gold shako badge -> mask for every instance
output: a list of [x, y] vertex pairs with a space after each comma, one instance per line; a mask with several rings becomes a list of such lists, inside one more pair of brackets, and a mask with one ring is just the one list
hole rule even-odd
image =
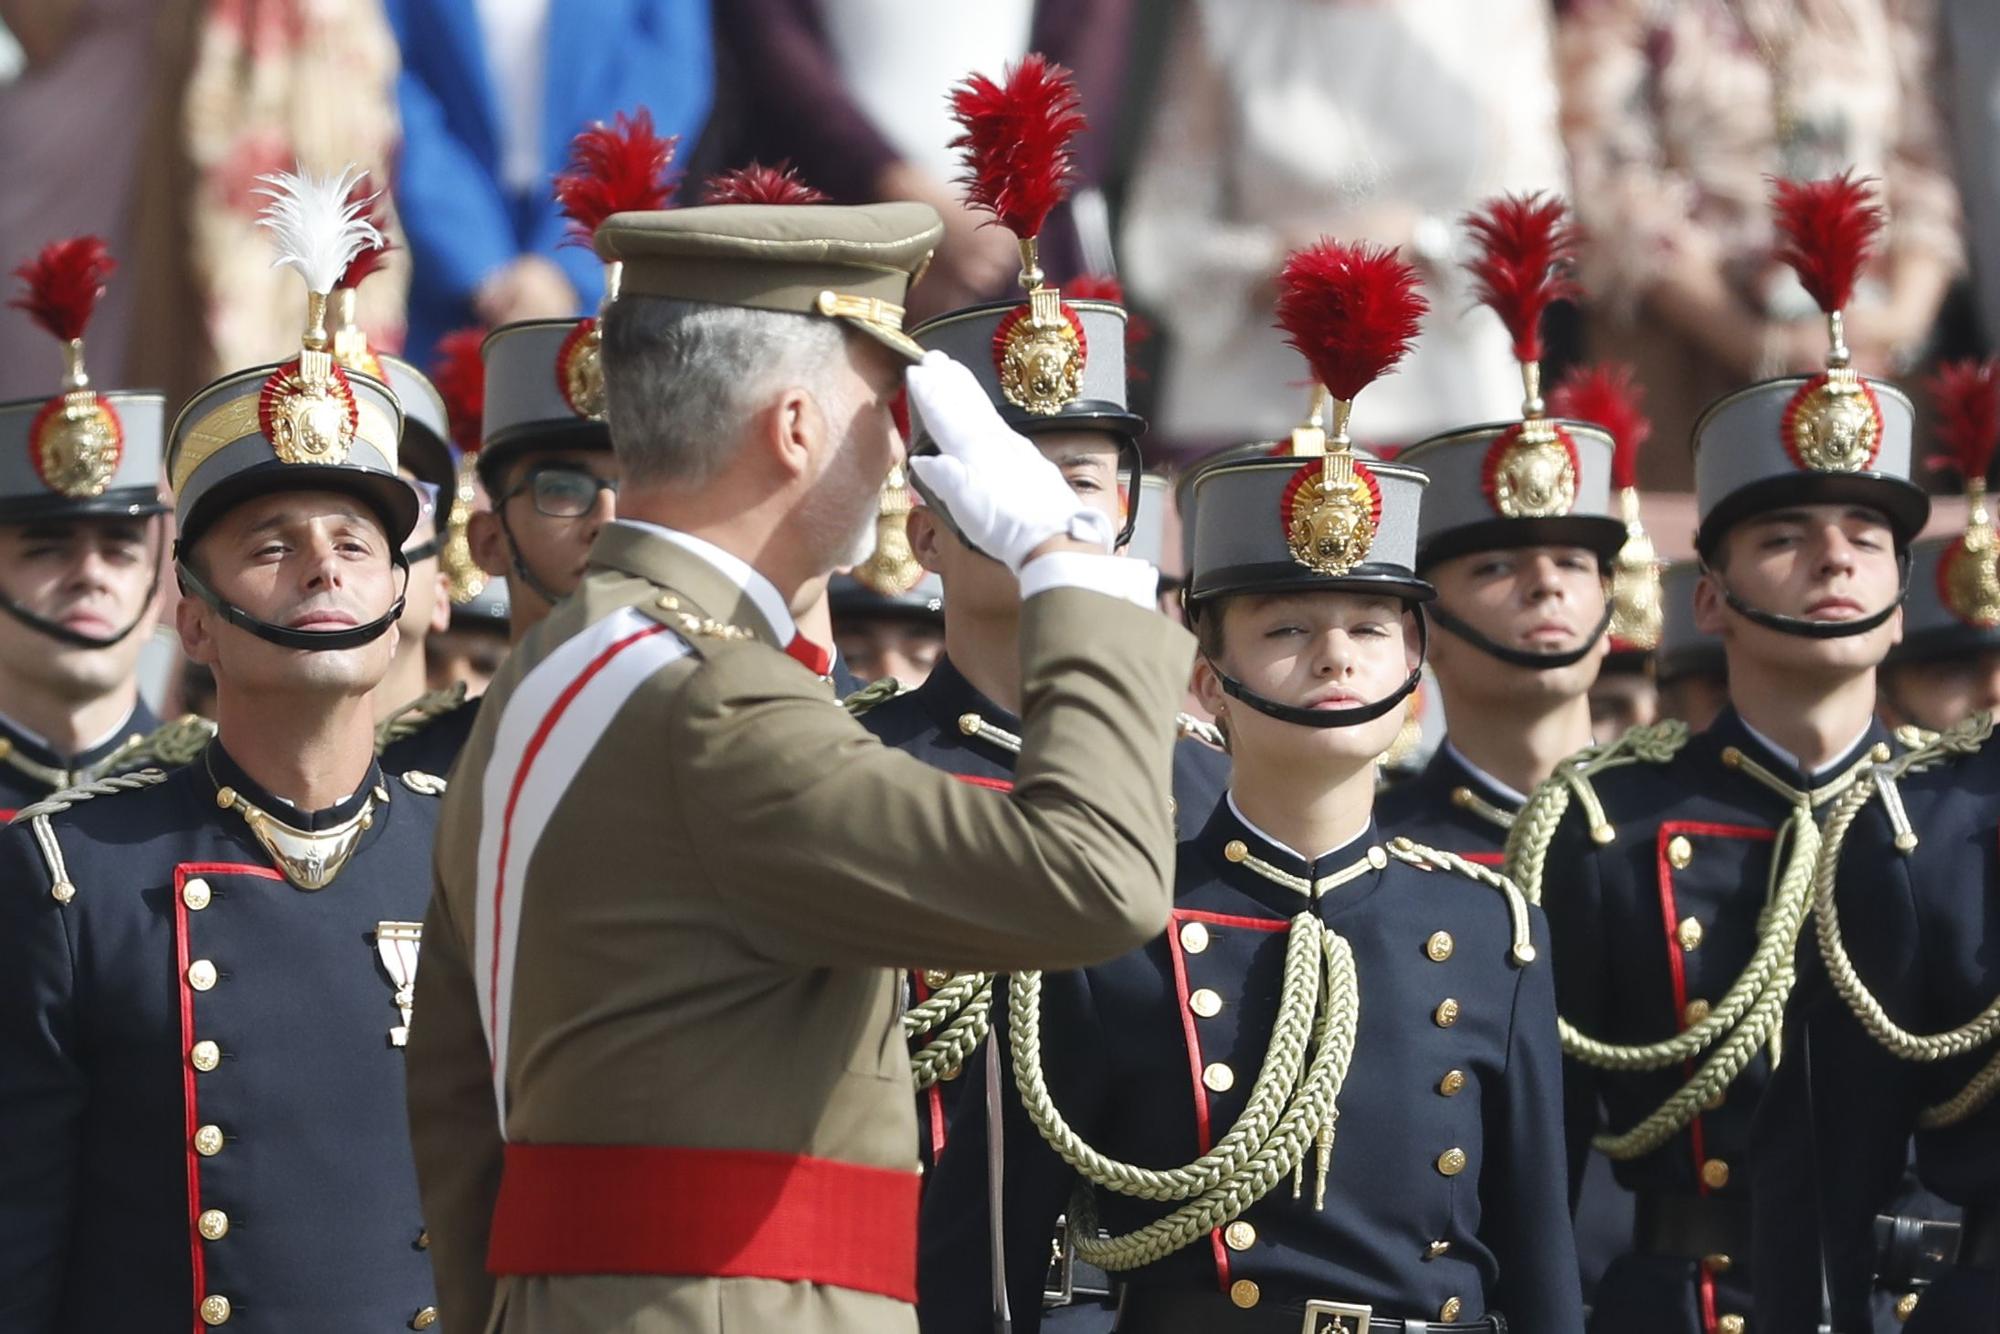
[[37, 325], [58, 339], [64, 349], [65, 369], [62, 391], [47, 401], [29, 426], [30, 460], [37, 476], [48, 488], [69, 499], [92, 499], [107, 491], [123, 457], [124, 428], [113, 406], [93, 390], [84, 364], [84, 332], [116, 264], [100, 237], [82, 236], [50, 243], [33, 261], [14, 270], [27, 286], [25, 294], [9, 303], [26, 311]]

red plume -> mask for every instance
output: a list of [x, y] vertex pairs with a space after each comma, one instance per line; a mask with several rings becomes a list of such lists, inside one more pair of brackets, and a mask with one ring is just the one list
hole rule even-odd
[[356, 288], [365, 279], [381, 268], [386, 255], [395, 247], [388, 239], [389, 231], [386, 190], [371, 193], [369, 175], [363, 173], [357, 177], [348, 197], [349, 205], [367, 205], [361, 216], [384, 237], [380, 246], [364, 246], [350, 262], [336, 285], [340, 288]]
[[1954, 469], [1968, 482], [1986, 480], [2000, 434], [2000, 359], [1990, 357], [1984, 360], [1964, 359], [1942, 363], [1926, 382], [1936, 416], [1935, 433], [1947, 452], [1937, 463]]
[[572, 221], [565, 242], [588, 246], [597, 228], [613, 214], [630, 211], [655, 211], [666, 207], [673, 188], [667, 173], [674, 159], [679, 136], [658, 136], [649, 111], [641, 106], [633, 115], [617, 112], [612, 125], [595, 122], [572, 139], [568, 168], [553, 179], [554, 194], [564, 214]]
[[1071, 141], [1086, 125], [1071, 72], [1033, 52], [1007, 73], [1004, 86], [976, 73], [950, 92], [951, 112], [963, 130], [949, 145], [964, 150], [965, 171], [959, 182], [966, 187], [968, 205], [986, 210], [1021, 239], [1038, 235], [1050, 211], [1067, 197], [1072, 166]]
[[1873, 179], [1856, 177], [1851, 169], [1840, 176], [1808, 182], [1772, 180], [1772, 207], [1780, 241], [1776, 256], [1795, 271], [1802, 285], [1825, 313], [1840, 310], [1850, 301], [1858, 274], [1870, 258], [1884, 220], [1883, 210], [1873, 202]]
[[788, 205], [828, 203], [827, 195], [803, 181], [788, 161], [780, 161], [776, 166], [768, 167], [753, 161], [747, 165], [710, 178], [704, 187], [701, 202], [705, 205], [733, 204]]
[[1596, 424], [1610, 435], [1614, 444], [1611, 468], [1613, 487], [1621, 489], [1637, 487], [1637, 456], [1653, 430], [1644, 410], [1644, 392], [1631, 365], [1621, 362], [1575, 367], [1549, 397], [1550, 411], [1555, 416]]
[[445, 404], [452, 439], [464, 453], [476, 453], [481, 445], [485, 372], [481, 349], [487, 332], [477, 326], [454, 330], [440, 338], [430, 378]]
[[1511, 338], [1514, 358], [1522, 362], [1538, 362], [1544, 354], [1540, 328], [1543, 311], [1556, 300], [1575, 297], [1579, 290], [1569, 273], [1579, 234], [1566, 217], [1566, 206], [1561, 197], [1538, 192], [1527, 195], [1501, 195], [1464, 219], [1480, 252], [1465, 265], [1474, 279], [1477, 299], [1498, 313]]
[[104, 241], [92, 234], [49, 243], [34, 260], [15, 269], [13, 274], [25, 283], [28, 291], [7, 304], [27, 312], [38, 325], [64, 343], [81, 338], [110, 277], [117, 266]]
[[1427, 306], [1416, 270], [1391, 249], [1323, 240], [1289, 255], [1280, 275], [1277, 305], [1278, 326], [1287, 334], [1286, 342], [1307, 357], [1316, 378], [1336, 400], [1351, 401], [1361, 389], [1393, 368], [1411, 348]]

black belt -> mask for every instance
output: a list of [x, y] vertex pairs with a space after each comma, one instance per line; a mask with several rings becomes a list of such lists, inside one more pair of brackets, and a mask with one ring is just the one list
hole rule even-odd
[[1957, 1262], [1962, 1248], [1960, 1223], [1898, 1215], [1877, 1215], [1874, 1222], [1876, 1284], [1885, 1290], [1899, 1292], [1922, 1288], [1937, 1280]]
[[1982, 1203], [1966, 1207], [1962, 1216], [1960, 1243], [1956, 1261], [1959, 1267], [2000, 1272], [2000, 1204]]
[[1127, 1285], [1114, 1329], [1119, 1334], [1268, 1334], [1508, 1334], [1507, 1321], [1496, 1313], [1475, 1321], [1444, 1323], [1391, 1317], [1359, 1305], [1297, 1297], [1264, 1297], [1254, 1306], [1243, 1310], [1229, 1297], [1212, 1289], [1167, 1289]]
[[1655, 1193], [1638, 1195], [1635, 1204], [1634, 1246], [1641, 1253], [1698, 1261], [1727, 1256], [1732, 1267], [1747, 1265], [1752, 1249], [1751, 1213], [1746, 1201], [1687, 1194]]

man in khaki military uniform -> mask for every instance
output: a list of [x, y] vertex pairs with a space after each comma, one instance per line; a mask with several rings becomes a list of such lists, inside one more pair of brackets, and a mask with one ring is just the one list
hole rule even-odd
[[[941, 232], [926, 206], [724, 206], [614, 218], [595, 242], [625, 273], [604, 325], [604, 371], [625, 486], [582, 586], [521, 644], [494, 682], [444, 813], [410, 1057], [412, 1129], [445, 1326], [472, 1331], [914, 1331], [916, 1137], [895, 970], [915, 965], [971, 970], [1078, 966], [1135, 948], [1164, 927], [1174, 851], [1168, 791], [1174, 712], [1192, 656], [1187, 633], [1153, 611], [1154, 571], [1111, 554], [1111, 522], [1079, 505], [1057, 469], [1003, 423], [967, 370], [939, 354], [926, 360], [899, 328], [905, 289]], [[872, 528], [880, 484], [901, 451], [888, 411], [907, 367], [911, 399], [941, 451], [912, 465], [980, 546], [1015, 570], [1022, 588], [1023, 748], [1012, 793], [971, 785], [878, 744], [831, 699], [823, 649], [798, 637], [794, 619]]]

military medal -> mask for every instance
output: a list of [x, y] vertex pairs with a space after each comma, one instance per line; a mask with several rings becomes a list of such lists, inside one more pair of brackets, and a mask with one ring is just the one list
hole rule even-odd
[[102, 240], [92, 235], [50, 243], [33, 262], [14, 271], [28, 286], [27, 294], [11, 303], [27, 311], [37, 324], [63, 343], [65, 365], [63, 392], [48, 401], [35, 418], [28, 433], [31, 461], [37, 476], [49, 489], [73, 500], [100, 497], [109, 487], [123, 456], [124, 430], [114, 407], [94, 392], [84, 366], [84, 333], [115, 264]]
[[[675, 156], [679, 136], [658, 136], [649, 111], [642, 107], [635, 114], [617, 113], [612, 123], [596, 122], [573, 137], [567, 167], [553, 179], [556, 201], [570, 223], [565, 240], [589, 247], [600, 224], [616, 213], [657, 211], [666, 208], [673, 189], [666, 176]], [[618, 293], [623, 265], [611, 260], [605, 266], [605, 286], [597, 317], [580, 320], [559, 347], [553, 371], [563, 399], [578, 417], [599, 422], [606, 420], [607, 403], [601, 352], [601, 316]]]
[[1022, 262], [1019, 281], [1029, 299], [1002, 319], [993, 337], [992, 357], [1006, 402], [1036, 416], [1054, 416], [1082, 396], [1088, 349], [1080, 319], [1047, 281], [1038, 259], [1038, 237], [1050, 211], [1067, 197], [1073, 166], [1071, 141], [1086, 125], [1071, 72], [1032, 53], [1008, 72], [1002, 84], [975, 73], [951, 92], [952, 113], [963, 131], [950, 145], [964, 150], [968, 170], [963, 178], [968, 206], [986, 211], [1018, 237]]
[[407, 1045], [413, 1005], [415, 978], [419, 959], [423, 927], [421, 923], [401, 921], [379, 921], [375, 930], [378, 956], [394, 988], [393, 1001], [400, 1014], [401, 1022], [389, 1029], [390, 1046], [401, 1048]]
[[[1318, 574], [1339, 578], [1366, 560], [1377, 536], [1382, 506], [1379, 484], [1366, 465], [1353, 456], [1349, 431], [1353, 399], [1367, 385], [1392, 369], [1409, 350], [1427, 309], [1415, 270], [1390, 250], [1328, 241], [1323, 241], [1290, 255], [1280, 275], [1277, 316], [1289, 344], [1308, 358], [1317, 381], [1308, 422], [1291, 433], [1290, 454], [1307, 460], [1292, 476], [1281, 494], [1279, 519], [1292, 559]], [[1324, 426], [1329, 400], [1333, 409], [1331, 437]]]

